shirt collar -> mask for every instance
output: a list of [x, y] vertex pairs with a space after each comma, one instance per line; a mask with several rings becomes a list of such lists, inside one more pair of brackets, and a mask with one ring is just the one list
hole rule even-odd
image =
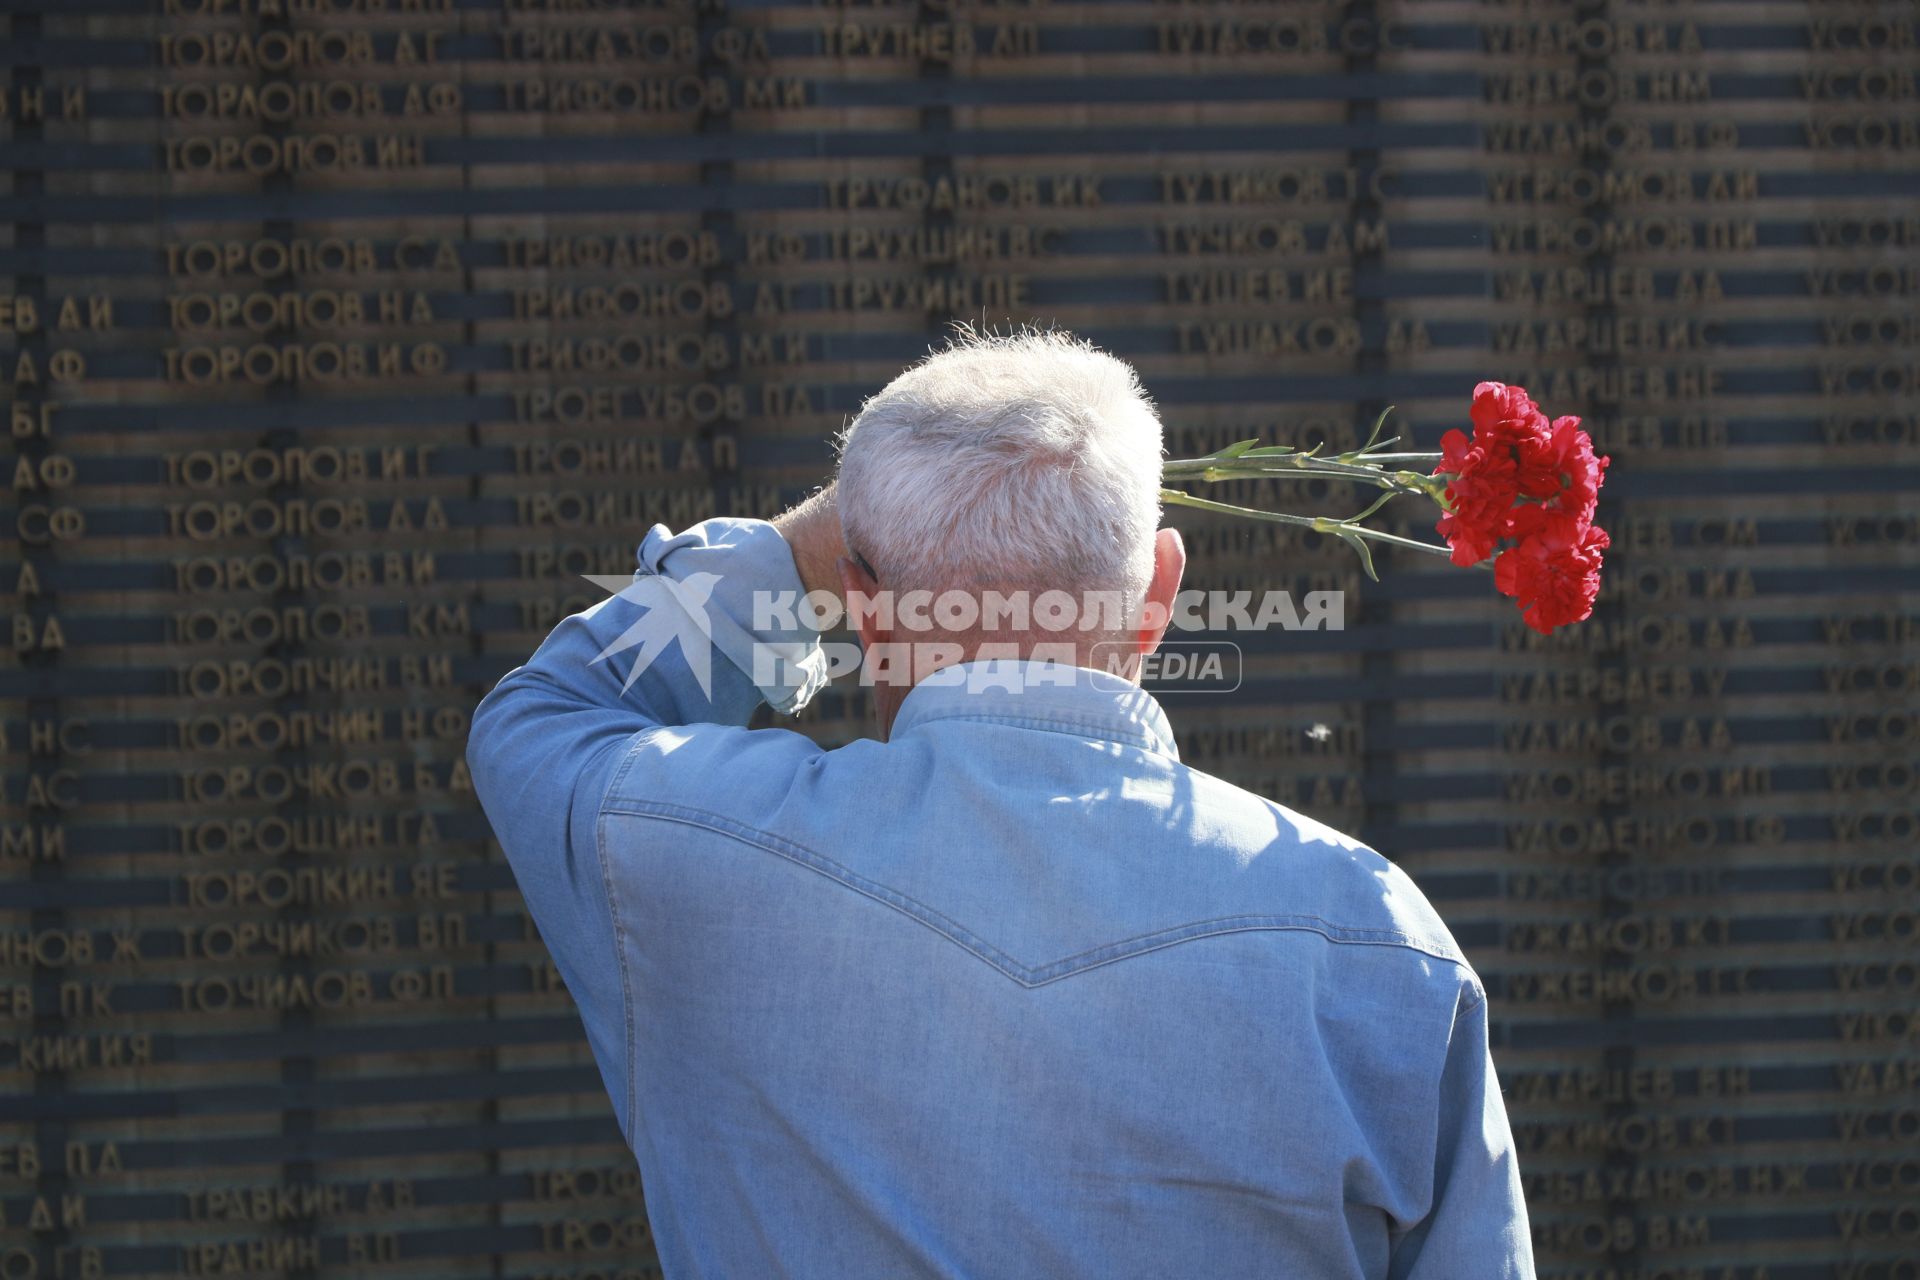
[[1179, 758], [1171, 725], [1156, 699], [1138, 685], [1119, 676], [1092, 668], [1021, 659], [988, 659], [960, 663], [944, 668], [915, 685], [903, 700], [891, 730], [894, 737], [939, 718], [988, 721], [1097, 737]]

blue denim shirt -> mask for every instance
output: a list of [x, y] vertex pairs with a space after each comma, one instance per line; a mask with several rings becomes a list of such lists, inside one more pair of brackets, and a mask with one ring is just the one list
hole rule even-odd
[[[753, 616], [754, 591], [802, 591], [788, 546], [768, 522], [714, 518], [675, 535], [657, 525], [642, 543], [633, 587], [564, 622], [479, 705], [467, 749], [477, 792], [571, 994], [643, 1178], [648, 1215], [668, 1277], [1240, 1277], [1492, 1280], [1533, 1275], [1528, 1225], [1508, 1120], [1490, 1061], [1484, 990], [1423, 894], [1380, 854], [1315, 820], [1183, 765], [1155, 698], [1115, 676], [1076, 667], [1071, 683], [975, 680], [976, 663], [908, 694], [887, 743], [863, 740], [827, 751], [797, 732], [744, 727], [762, 701], [796, 709], [825, 681], [821, 649], [799, 620]], [[680, 639], [594, 658], [658, 610]], [[756, 672], [752, 644], [785, 646]]]

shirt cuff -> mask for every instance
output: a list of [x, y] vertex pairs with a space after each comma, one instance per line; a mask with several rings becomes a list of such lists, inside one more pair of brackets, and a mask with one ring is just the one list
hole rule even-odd
[[675, 535], [663, 524], [655, 524], [639, 545], [637, 575], [655, 574], [683, 581], [697, 573], [716, 578], [706, 606], [709, 635], [715, 647], [757, 688], [765, 701], [782, 714], [796, 714], [829, 680], [829, 662], [816, 631], [806, 624], [800, 602], [804, 589], [788, 542], [770, 522], [750, 518], [716, 517], [695, 524]]

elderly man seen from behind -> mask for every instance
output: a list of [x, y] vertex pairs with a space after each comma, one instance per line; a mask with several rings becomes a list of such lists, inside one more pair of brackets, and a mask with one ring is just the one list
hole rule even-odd
[[[1490, 1058], [1485, 991], [1439, 917], [1405, 874], [1357, 839], [1181, 763], [1166, 714], [1138, 682], [1141, 660], [1160, 644], [1185, 566], [1180, 536], [1158, 525], [1162, 424], [1131, 367], [1067, 333], [1027, 332], [960, 336], [869, 399], [842, 439], [837, 483], [773, 522], [723, 517], [646, 534], [631, 584], [560, 626], [477, 709], [467, 753], [481, 800], [570, 992], [644, 1182], [646, 1209], [668, 1277], [1278, 1277], [1284, 1280], [1500, 1280], [1534, 1273], [1511, 1132]], [[828, 678], [827, 652], [796, 599], [848, 605], [882, 736], [827, 750], [797, 731], [745, 727], [761, 703], [796, 714]]]

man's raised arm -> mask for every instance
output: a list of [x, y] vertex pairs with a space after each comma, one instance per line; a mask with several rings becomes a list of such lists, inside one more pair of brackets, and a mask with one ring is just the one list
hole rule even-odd
[[[701, 726], [744, 726], [762, 701], [795, 712], [826, 682], [825, 654], [793, 605], [803, 588], [795, 559], [818, 560], [835, 549], [838, 536], [829, 494], [791, 544], [774, 523], [716, 517], [674, 534], [657, 524], [641, 542], [634, 577], [601, 584], [618, 594], [560, 622], [529, 660], [503, 677], [475, 710], [466, 753], [477, 796], [507, 857], [534, 920], [578, 1006], [624, 1131], [627, 1048], [615, 920], [597, 838], [598, 813], [616, 769], [653, 734], [672, 733], [675, 745], [704, 736]], [[761, 610], [763, 627], [754, 630], [756, 602], [786, 602], [786, 614]], [[725, 776], [711, 776], [712, 788], [726, 788]]]

